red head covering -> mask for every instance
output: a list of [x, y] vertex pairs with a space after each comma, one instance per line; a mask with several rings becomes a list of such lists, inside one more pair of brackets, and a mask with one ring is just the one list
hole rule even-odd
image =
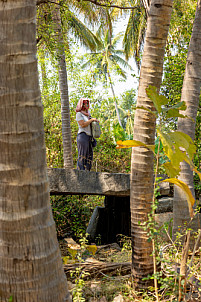
[[81, 98], [78, 102], [76, 109], [76, 112], [80, 112], [87, 116], [88, 116], [90, 115], [88, 111], [89, 110], [84, 107], [83, 106], [84, 102], [85, 104], [87, 100], [88, 104], [88, 108], [90, 107], [90, 103], [88, 99], [86, 98]]

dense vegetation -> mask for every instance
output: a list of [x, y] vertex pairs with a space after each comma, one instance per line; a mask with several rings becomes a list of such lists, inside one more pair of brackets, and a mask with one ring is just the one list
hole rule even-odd
[[[100, 29], [97, 25], [97, 21], [94, 16], [87, 16], [92, 18], [88, 23], [88, 28], [93, 29], [92, 22], [97, 31], [92, 32], [99, 43], [97, 47], [97, 52], [93, 52], [89, 42], [82, 40], [76, 32], [73, 18], [83, 16], [76, 22], [81, 22], [82, 18], [86, 18], [87, 5], [82, 7], [68, 8], [64, 6], [62, 10], [66, 63], [68, 75], [68, 83], [70, 106], [73, 159], [74, 168], [76, 168], [77, 154], [76, 138], [78, 127], [75, 118], [75, 108], [80, 97], [89, 97], [91, 104], [91, 115], [99, 119], [101, 124], [102, 134], [94, 151], [94, 158], [92, 170], [99, 172], [130, 173], [131, 159], [131, 149], [116, 149], [116, 141], [133, 139], [133, 128], [137, 91], [137, 85], [127, 91], [125, 82], [125, 90], [119, 95], [111, 94], [110, 89], [121, 81], [126, 81], [128, 71], [136, 81], [140, 65], [140, 61], [143, 50], [143, 39], [146, 26], [145, 10], [140, 5], [135, 12], [134, 27], [131, 31], [130, 17], [125, 37], [119, 33], [115, 37], [112, 31], [112, 24], [122, 20], [122, 16], [113, 9], [98, 9], [102, 16]], [[39, 16], [43, 16], [45, 10], [46, 22], [40, 21], [39, 33], [42, 37], [38, 45], [38, 56], [42, 97], [44, 108], [44, 124], [48, 167], [63, 168], [62, 122], [57, 58], [53, 45], [55, 41], [48, 38], [52, 36], [50, 7], [48, 5], [41, 9]], [[167, 97], [173, 105], [180, 101], [187, 54], [195, 14], [196, 2], [175, 0], [170, 30], [166, 50], [163, 81], [160, 92]], [[57, 226], [58, 238], [73, 237], [76, 241], [85, 236], [86, 228], [95, 206], [103, 204], [103, 197], [73, 196], [64, 197], [52, 196], [51, 201], [54, 218]], [[197, 117], [195, 142], [197, 149], [194, 160], [196, 166], [200, 169], [201, 163], [200, 124], [201, 114], [199, 106]], [[137, 65], [133, 62], [130, 70], [126, 60], [130, 55], [131, 49], [135, 49]], [[194, 180], [196, 192], [196, 198], [199, 199], [201, 188], [199, 178], [196, 174]], [[177, 129], [177, 118], [172, 118], [170, 122], [166, 125], [167, 129]], [[139, 40], [133, 41], [129, 35], [132, 31], [139, 34]], [[127, 294], [130, 300], [136, 295], [132, 292], [131, 288], [127, 289]], [[175, 275], [170, 284], [171, 291], [178, 291], [174, 287]], [[115, 106], [115, 101], [117, 105], [120, 121]], [[48, 36], [42, 35], [48, 29]], [[124, 42], [124, 47], [120, 44], [119, 39]], [[145, 300], [152, 301], [149, 295]], [[134, 1], [128, 1], [132, 5]], [[78, 13], [72, 16], [72, 12]], [[76, 5], [74, 0], [72, 5]], [[79, 28], [84, 31], [84, 27]]]

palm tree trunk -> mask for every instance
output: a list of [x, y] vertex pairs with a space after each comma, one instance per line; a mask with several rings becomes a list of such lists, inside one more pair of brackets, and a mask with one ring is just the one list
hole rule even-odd
[[[184, 119], [180, 118], [178, 120], [178, 130], [182, 132], [188, 134], [194, 141], [195, 135], [195, 129], [197, 112], [199, 104], [200, 91], [201, 83], [201, 0], [198, 0], [195, 18], [190, 42], [188, 52], [185, 73], [182, 90], [181, 101], [185, 101], [187, 106], [186, 112], [182, 111], [182, 115], [183, 113], [189, 117]], [[173, 235], [177, 232], [179, 226], [183, 226], [185, 222], [190, 222], [190, 217], [186, 197], [182, 190], [175, 186], [174, 192], [173, 215]], [[179, 179], [186, 183], [189, 187], [193, 195], [195, 196], [193, 180], [193, 173], [187, 163], [182, 162], [181, 167], [181, 171], [179, 177]], [[192, 226], [195, 231], [198, 227], [198, 214], [194, 220]]]
[[[133, 148], [132, 152], [131, 167], [131, 182], [130, 186], [131, 192], [130, 198], [131, 212], [131, 226], [132, 248], [132, 274], [136, 287], [141, 288], [147, 287], [151, 281], [142, 279], [153, 273], [152, 244], [148, 239], [147, 231], [142, 228], [139, 224], [147, 221], [152, 208], [153, 192], [153, 156], [152, 152], [145, 148]], [[156, 86], [159, 89], [161, 82], [163, 70], [163, 62], [168, 31], [170, 22], [173, 0], [152, 0], [150, 7], [143, 55], [137, 101], [137, 107], [145, 107], [153, 111], [155, 109], [153, 104], [146, 94], [146, 88], [150, 85]], [[155, 119], [154, 115], [145, 110], [137, 109], [135, 113], [134, 124], [134, 139], [153, 146], [155, 139]]]
[[116, 98], [112, 82], [111, 77], [109, 71], [107, 71], [108, 76], [112, 92], [114, 101], [115, 107], [116, 112], [118, 121], [121, 127], [123, 128], [120, 117], [119, 112], [117, 105]]
[[41, 301], [45, 302], [70, 301], [67, 284], [62, 265], [61, 257], [56, 235], [56, 231], [49, 200], [49, 191], [46, 167], [43, 122], [43, 112], [39, 87], [36, 54], [36, 2], [31, 0], [0, 1], [1, 61], [0, 59], [1, 81], [0, 110], [1, 119], [0, 124], [0, 139], [1, 143], [0, 152], [0, 250], [1, 257], [0, 274], [0, 301], [5, 302], [12, 296], [12, 302], [22, 302]]
[[66, 66], [65, 53], [63, 37], [61, 23], [60, 10], [60, 6], [56, 3], [53, 15], [53, 19], [55, 23], [55, 36], [57, 44], [56, 46], [56, 50], [58, 58], [59, 76], [59, 83], [61, 102], [62, 129], [63, 145], [64, 168], [68, 169], [72, 169], [73, 167], [72, 144], [71, 137], [70, 114], [68, 87], [67, 71]]

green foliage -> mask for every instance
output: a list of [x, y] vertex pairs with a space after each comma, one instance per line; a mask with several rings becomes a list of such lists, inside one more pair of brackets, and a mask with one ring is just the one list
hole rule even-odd
[[72, 237], [76, 239], [82, 237], [82, 234], [85, 234], [87, 226], [93, 212], [95, 206], [103, 204], [103, 197], [99, 196], [76, 196], [78, 195], [70, 196], [55, 196], [51, 195], [51, 203], [53, 215], [54, 220], [56, 224], [57, 234], [59, 238], [64, 237]]
[[171, 102], [163, 95], [159, 95], [157, 91], [157, 88], [152, 86], [148, 86], [150, 87], [145, 91], [147, 92], [147, 96], [151, 99], [156, 109], [156, 110], [155, 114], [158, 119], [160, 119], [160, 124], [164, 123], [170, 118], [181, 117], [183, 118], [186, 117], [179, 112], [181, 110], [185, 110], [186, 108], [185, 102], [179, 102], [173, 105], [169, 103]]
[[127, 68], [131, 69], [131, 67], [123, 58], [125, 53], [121, 49], [117, 49], [117, 45], [120, 40], [122, 35], [118, 34], [114, 37], [108, 30], [104, 29], [101, 24], [101, 28], [97, 31], [96, 36], [100, 42], [100, 46], [98, 47], [96, 52], [92, 52], [83, 56], [83, 63], [82, 67], [85, 68], [89, 67], [93, 69], [95, 79], [96, 78], [101, 79], [102, 76], [104, 76], [105, 80], [111, 82], [111, 74], [112, 72], [117, 75], [126, 79], [126, 73], [124, 69]]
[[[200, 174], [195, 167], [193, 163], [193, 158], [196, 151], [196, 147], [191, 138], [187, 134], [177, 131], [166, 133], [168, 132], [163, 131], [163, 124], [167, 122], [168, 118], [175, 117], [181, 117], [186, 118], [180, 112], [181, 110], [185, 110], [186, 106], [185, 106], [184, 102], [180, 102], [170, 107], [170, 108], [166, 107], [168, 104], [168, 100], [163, 96], [157, 94], [156, 88], [150, 86], [147, 90], [147, 94], [154, 104], [157, 110], [156, 115], [159, 119], [160, 122], [157, 126], [157, 132], [163, 146], [163, 150], [168, 160], [162, 165], [170, 178], [178, 177], [180, 170], [180, 163], [185, 160], [190, 166], [192, 170], [196, 171], [200, 178]], [[171, 183], [178, 185], [186, 194], [189, 207], [189, 211], [192, 218], [193, 214], [193, 210], [192, 207], [195, 201], [193, 197], [189, 188], [185, 184], [180, 181], [176, 179], [171, 179]]]
[[154, 153], [157, 155], [158, 154], [159, 165], [158, 170], [159, 174], [163, 174], [165, 171], [162, 167], [162, 165], [168, 161], [168, 157], [165, 154], [163, 150], [163, 145], [159, 137], [157, 135], [155, 142], [155, 149]]
[[177, 103], [172, 106], [168, 106], [169, 100], [164, 96], [158, 94], [156, 88], [150, 86], [147, 90], [148, 97], [152, 100], [157, 111], [156, 110], [155, 114], [159, 120], [157, 127], [157, 132], [159, 136], [163, 146], [163, 150], [169, 161], [163, 164], [167, 174], [171, 177], [175, 177], [179, 174], [180, 170], [180, 164], [183, 160], [190, 164], [191, 168], [195, 168], [192, 162], [195, 152], [196, 152], [196, 148], [191, 138], [187, 134], [177, 131], [171, 132], [167, 132], [163, 130], [163, 125], [167, 122], [169, 118], [176, 117], [180, 117], [184, 118], [186, 117], [179, 112], [185, 110], [186, 106], [184, 102]]
[[75, 269], [77, 270], [71, 272], [71, 277], [75, 278], [74, 283], [75, 281], [75, 286], [72, 291], [73, 301], [74, 302], [85, 302], [86, 300], [83, 294], [83, 290], [86, 285], [85, 279], [83, 278], [90, 274], [89, 273], [80, 271], [82, 270], [79, 267]]
[[184, 279], [186, 283], [196, 270], [196, 275], [198, 274], [198, 270], [201, 270], [197, 266], [197, 261], [199, 264], [199, 255], [196, 260], [192, 257], [188, 257], [186, 265], [188, 268], [188, 273], [183, 279], [181, 283], [180, 266], [183, 260], [183, 255], [182, 251], [184, 250], [185, 240], [182, 240], [190, 230], [191, 234], [191, 237], [194, 241], [198, 237], [200, 230], [196, 233], [192, 233], [192, 230], [188, 228], [188, 225], [186, 224], [182, 226], [182, 231], [180, 230], [176, 233], [176, 237], [174, 243], [172, 240], [172, 218], [168, 221], [160, 225], [156, 221], [157, 219], [154, 214], [155, 205], [153, 205], [153, 213], [149, 215], [147, 222], [139, 223], [148, 236], [147, 240], [153, 243], [153, 251], [152, 255], [156, 262], [156, 266], [157, 270], [154, 271], [154, 274], [148, 276], [143, 280], [148, 280], [150, 279], [155, 280], [155, 287], [150, 287], [149, 290], [154, 294], [158, 291], [159, 300], [172, 301], [178, 301], [178, 297], [180, 294], [185, 295], [186, 293], [186, 288], [184, 285]]
[[[158, 121], [157, 128], [158, 147], [156, 155], [157, 161], [157, 170], [158, 168], [159, 160], [158, 159], [161, 153], [160, 148], [163, 147], [163, 159], [167, 159], [167, 161], [163, 162], [162, 166], [165, 170], [166, 174], [171, 178], [168, 180], [164, 180], [175, 184], [181, 188], [184, 192], [186, 194], [189, 207], [190, 216], [193, 217], [193, 209], [192, 207], [195, 201], [190, 190], [186, 184], [176, 179], [178, 177], [180, 170], [180, 163], [183, 161], [187, 162], [192, 170], [196, 172], [201, 179], [201, 173], [198, 171], [193, 163], [193, 158], [196, 151], [196, 148], [191, 138], [186, 134], [182, 132], [177, 131], [167, 132], [166, 126], [164, 130], [164, 125], [167, 124], [169, 118], [174, 117], [186, 117], [179, 112], [186, 109], [184, 102], [180, 102], [170, 107], [168, 99], [164, 96], [157, 93], [157, 88], [150, 86], [146, 89], [147, 95], [152, 101], [157, 111], [152, 111], [146, 108], [142, 107], [136, 109], [141, 110], [146, 110], [153, 114]], [[145, 145], [144, 143], [134, 140], [123, 141], [125, 142], [119, 141], [117, 143], [119, 148], [138, 147], [145, 147], [153, 151], [156, 151], [156, 146]], [[160, 141], [162, 142], [162, 146], [159, 145]]]
[[[93, 73], [81, 69], [81, 64], [78, 57], [73, 55], [67, 56], [68, 74], [70, 86], [70, 99], [71, 121], [72, 144], [73, 152], [74, 167], [76, 167], [77, 157], [77, 146], [76, 141], [78, 126], [75, 117], [75, 108], [80, 97], [88, 97], [91, 101], [91, 115], [99, 119], [101, 124], [102, 132], [101, 138], [97, 140], [98, 144], [94, 151], [94, 160], [92, 170], [111, 172], [130, 172], [130, 150], [120, 151], [116, 150], [116, 139], [125, 139], [130, 137], [132, 132], [133, 118], [133, 114], [134, 110], [130, 111], [130, 105], [134, 104], [135, 100], [135, 90], [127, 91], [119, 97], [120, 111], [121, 118], [125, 129], [120, 129], [117, 122], [113, 100], [107, 96], [107, 88], [102, 90], [101, 94], [97, 92], [98, 82], [93, 79]], [[63, 168], [63, 162], [62, 132], [61, 115], [60, 94], [58, 84], [58, 74], [54, 67], [54, 62], [47, 57], [42, 56], [39, 51], [40, 74], [44, 76], [40, 78], [40, 83], [42, 90], [42, 99], [44, 107], [44, 117], [45, 139], [47, 155], [47, 163], [48, 167], [52, 167]]]
[[127, 60], [132, 57], [134, 57], [136, 64], [139, 70], [140, 68], [141, 56], [141, 52], [143, 45], [146, 27], [147, 19], [146, 13], [144, 5], [140, 5], [143, 3], [139, 0], [135, 1], [129, 1], [130, 4], [135, 7], [133, 10], [129, 10], [129, 16], [127, 26], [124, 34], [123, 43], [123, 47], [126, 57]]
[[[45, 141], [46, 145], [47, 163], [49, 167], [63, 167], [63, 151], [62, 142], [61, 119], [61, 108], [60, 95], [58, 87], [58, 74], [53, 72], [50, 77], [50, 69], [49, 71], [48, 67], [46, 71], [49, 76], [45, 78], [47, 79], [45, 83], [41, 81], [41, 87], [43, 84], [43, 89], [42, 100], [44, 108], [44, 121]], [[60, 154], [60, 156], [57, 155]]]
[[[54, 16], [56, 7], [58, 9], [54, 2], [50, 3], [41, 3], [37, 10], [37, 34], [38, 46], [39, 48], [44, 47], [51, 53], [54, 58], [57, 58], [56, 50], [60, 48], [71, 49], [70, 45], [71, 37], [79, 41], [81, 45], [89, 49], [94, 50], [99, 43], [96, 37], [92, 32], [87, 26], [88, 26], [98, 21], [99, 17], [97, 11], [96, 6], [77, 1], [66, 2], [64, 3], [63, 1], [59, 3], [59, 11], [61, 19], [59, 27], [57, 23]], [[59, 45], [60, 39], [58, 41], [58, 34], [60, 31], [63, 35], [63, 41], [64, 45]], [[86, 22], [82, 22], [83, 17]]]
[[[192, 0], [187, 1], [185, 0], [176, 0], [173, 5], [173, 9], [166, 50], [166, 54], [164, 64], [164, 76], [163, 81], [161, 86], [161, 90], [162, 94], [166, 96], [169, 100], [171, 105], [179, 102], [181, 98], [181, 92], [183, 84], [188, 47], [190, 40], [195, 15], [196, 5], [196, 1]], [[169, 122], [169, 127], [175, 129], [176, 125], [176, 119], [172, 118]]]
[[105, 129], [103, 135], [98, 141], [97, 147], [94, 149], [94, 153], [93, 170], [104, 172], [114, 173], [118, 173], [120, 171], [123, 173], [129, 173], [130, 171], [130, 162], [131, 150], [117, 150], [116, 147], [116, 143], [112, 142], [112, 139], [110, 135], [107, 136], [107, 129]]

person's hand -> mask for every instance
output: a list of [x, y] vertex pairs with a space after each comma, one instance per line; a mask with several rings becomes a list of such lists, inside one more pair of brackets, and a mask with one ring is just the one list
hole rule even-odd
[[94, 122], [92, 121], [98, 122], [100, 121], [95, 118], [92, 118], [91, 121]]

